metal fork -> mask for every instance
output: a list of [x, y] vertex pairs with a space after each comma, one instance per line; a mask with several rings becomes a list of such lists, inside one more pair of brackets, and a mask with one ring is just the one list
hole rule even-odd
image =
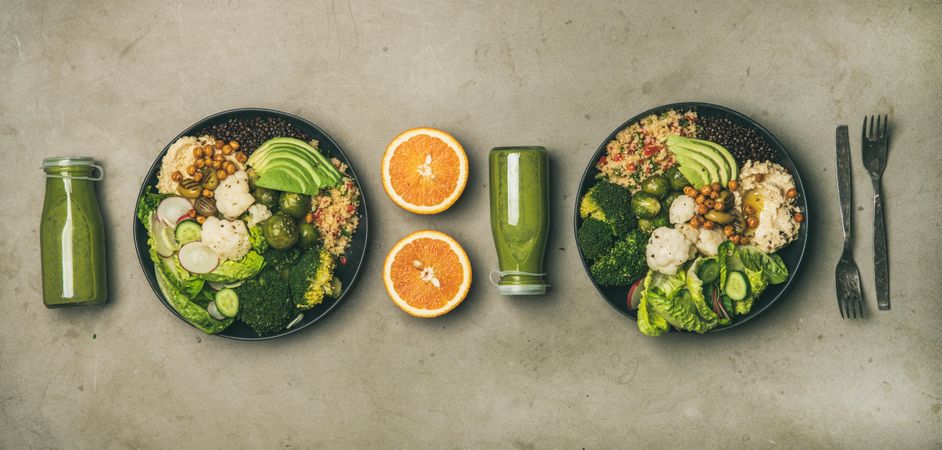
[[878, 310], [890, 310], [888, 260], [888, 255], [882, 197], [882, 184], [881, 179], [886, 165], [888, 141], [888, 116], [876, 116], [876, 120], [872, 114], [869, 118], [869, 131], [868, 127], [868, 117], [864, 118], [861, 141], [864, 164], [870, 175], [872, 181], [874, 194], [874, 225], [873, 229], [874, 243], [875, 280]]
[[836, 135], [838, 189], [844, 239], [843, 252], [836, 268], [836, 283], [837, 299], [842, 318], [863, 318], [862, 296], [859, 270], [853, 259], [852, 248], [852, 194], [851, 171], [848, 129], [846, 125], [837, 126]]

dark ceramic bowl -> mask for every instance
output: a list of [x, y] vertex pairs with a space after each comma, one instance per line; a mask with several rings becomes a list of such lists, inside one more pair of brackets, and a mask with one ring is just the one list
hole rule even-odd
[[[705, 103], [685, 102], [660, 106], [644, 112], [626, 121], [604, 139], [590, 160], [584, 172], [575, 201], [574, 216], [574, 233], [582, 223], [579, 213], [579, 204], [582, 197], [596, 180], [597, 170], [594, 165], [606, 151], [606, 144], [614, 139], [619, 131], [649, 115], [656, 114], [672, 109], [679, 110], [694, 110], [701, 116], [725, 117], [736, 123], [756, 130], [770, 145], [777, 155], [776, 162], [792, 173], [799, 195], [796, 203], [805, 216], [796, 240], [777, 252], [781, 256], [789, 271], [788, 279], [784, 283], [769, 286], [755, 301], [750, 312], [743, 316], [737, 316], [731, 324], [714, 328], [709, 332], [717, 332], [738, 326], [761, 314], [784, 296], [798, 274], [806, 248], [809, 229], [809, 214], [807, 208], [807, 199], [798, 169], [780, 142], [767, 130], [749, 117], [725, 107]], [[604, 287], [597, 284], [592, 278], [589, 272], [590, 264], [580, 248], [579, 255], [587, 274], [601, 296], [614, 308], [619, 312], [633, 320], [637, 320], [636, 312], [629, 309], [627, 301], [628, 287]]]
[[325, 298], [323, 303], [306, 312], [301, 322], [290, 329], [274, 335], [262, 337], [258, 335], [249, 327], [240, 321], [236, 321], [229, 327], [216, 335], [232, 339], [243, 340], [263, 340], [277, 338], [300, 331], [321, 319], [334, 309], [348, 294], [354, 286], [363, 263], [367, 247], [368, 233], [367, 203], [353, 167], [338, 144], [326, 133], [313, 123], [299, 117], [279, 111], [255, 108], [241, 108], [218, 113], [198, 121], [171, 140], [157, 156], [145, 177], [135, 206], [133, 233], [139, 261], [144, 273], [154, 292], [163, 304], [178, 317], [186, 322], [171, 306], [161, 292], [157, 284], [154, 265], [150, 258], [147, 243], [147, 233], [142, 224], [136, 219], [136, 207], [148, 186], [155, 186], [162, 159], [171, 144], [181, 137], [194, 134], [232, 118], [252, 119], [258, 117], [276, 117], [286, 121], [320, 142], [320, 148], [348, 165], [348, 174], [356, 184], [362, 197], [359, 211], [360, 221], [346, 255], [346, 264], [338, 264], [335, 274], [342, 282], [343, 289], [340, 296], [335, 299]]

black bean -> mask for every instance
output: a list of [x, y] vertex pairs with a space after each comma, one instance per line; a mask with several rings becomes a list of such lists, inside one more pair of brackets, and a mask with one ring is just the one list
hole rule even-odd
[[739, 124], [725, 117], [701, 116], [697, 122], [701, 127], [699, 134], [700, 138], [715, 142], [729, 150], [739, 164], [743, 165], [747, 160], [762, 161], [777, 161], [777, 155], [775, 151], [763, 137], [754, 129]]
[[200, 135], [207, 134], [226, 142], [234, 140], [240, 144], [240, 150], [249, 155], [263, 143], [268, 140], [277, 137], [290, 137], [309, 142], [312, 138], [289, 122], [277, 117], [256, 117], [251, 119], [231, 118], [224, 122], [200, 130], [195, 134]]

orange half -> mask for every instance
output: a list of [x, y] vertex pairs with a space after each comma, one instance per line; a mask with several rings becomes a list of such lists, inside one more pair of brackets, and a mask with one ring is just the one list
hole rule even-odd
[[384, 189], [392, 201], [403, 209], [419, 214], [434, 214], [447, 210], [462, 194], [467, 182], [468, 174], [468, 161], [466, 153], [460, 143], [448, 133], [432, 128], [413, 128], [400, 134], [389, 143], [385, 151], [382, 164], [382, 175]]
[[389, 296], [400, 309], [413, 316], [424, 318], [438, 317], [449, 312], [461, 303], [466, 297], [471, 285], [472, 275], [469, 259], [461, 245], [451, 237], [443, 233], [430, 230], [423, 230], [410, 234], [395, 244], [386, 257], [383, 272], [385, 287]]

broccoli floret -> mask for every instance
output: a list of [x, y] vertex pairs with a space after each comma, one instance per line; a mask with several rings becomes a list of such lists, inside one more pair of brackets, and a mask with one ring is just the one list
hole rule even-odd
[[614, 232], [613, 226], [597, 219], [590, 217], [585, 219], [577, 232], [577, 242], [579, 247], [582, 251], [586, 258], [594, 260], [607, 253], [612, 247], [616, 239]]
[[239, 298], [240, 310], [237, 317], [249, 326], [260, 336], [268, 336], [283, 330], [298, 313], [290, 295], [288, 287], [274, 268], [268, 267], [261, 272], [257, 277], [248, 280], [235, 289]]
[[612, 225], [616, 234], [623, 237], [630, 231], [635, 228], [636, 222], [635, 216], [631, 212], [631, 195], [628, 190], [620, 186], [604, 181], [600, 181], [589, 189], [580, 203], [580, 216], [584, 218], [591, 217]]
[[598, 259], [590, 268], [590, 272], [593, 278], [600, 286], [627, 286], [645, 274], [647, 267], [644, 252], [648, 238], [641, 232], [636, 230], [629, 233], [626, 238], [617, 242], [608, 253]]
[[286, 249], [279, 250], [269, 246], [263, 255], [267, 266], [273, 269], [281, 277], [282, 281], [287, 282], [289, 277], [289, 269], [299, 260], [301, 253], [297, 248], [293, 247]]
[[331, 284], [335, 263], [331, 254], [325, 249], [314, 248], [302, 254], [299, 260], [289, 270], [288, 281], [294, 302], [299, 309], [309, 309], [321, 303], [326, 293], [333, 290]]

